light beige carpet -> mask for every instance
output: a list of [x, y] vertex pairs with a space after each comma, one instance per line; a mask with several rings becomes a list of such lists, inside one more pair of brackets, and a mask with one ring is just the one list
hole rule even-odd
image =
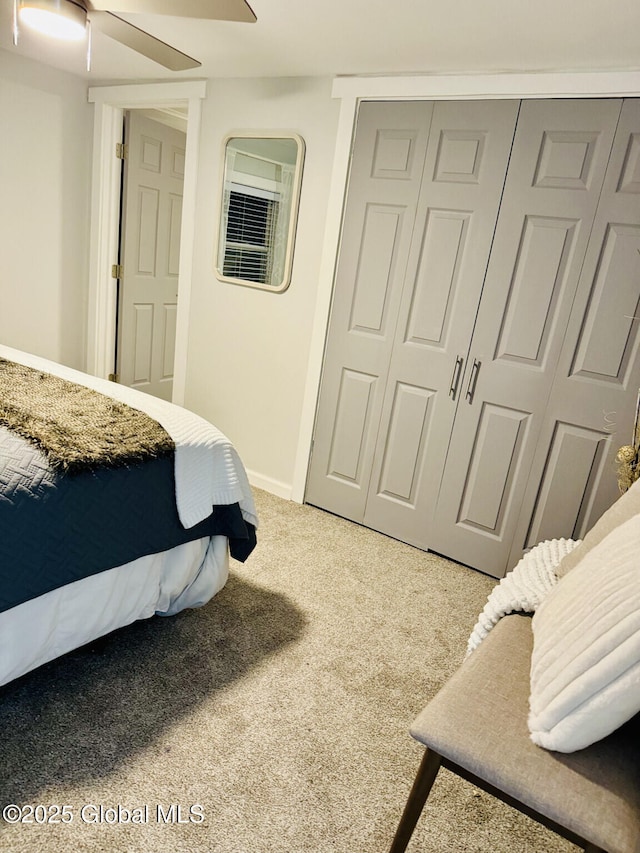
[[[135, 624], [88, 649], [79, 650], [0, 689], [0, 804], [68, 806], [46, 814], [61, 823], [8, 825], [0, 820], [0, 850], [12, 853], [105, 851], [123, 853], [383, 853], [388, 848], [423, 751], [406, 731], [415, 715], [462, 660], [468, 636], [495, 580], [325, 513], [256, 492], [261, 521], [258, 548], [244, 565], [233, 562], [230, 583], [206, 608]], [[408, 849], [413, 853], [565, 853], [577, 849], [443, 770]]]

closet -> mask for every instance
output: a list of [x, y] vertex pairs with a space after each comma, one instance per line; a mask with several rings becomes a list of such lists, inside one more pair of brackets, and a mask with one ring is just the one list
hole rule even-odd
[[617, 448], [631, 440], [640, 376], [637, 315], [640, 292], [640, 101], [633, 99], [363, 102], [358, 114], [310, 468], [305, 500], [416, 546], [435, 551], [500, 578], [537, 541], [558, 536], [580, 538], [617, 495], [614, 457]]

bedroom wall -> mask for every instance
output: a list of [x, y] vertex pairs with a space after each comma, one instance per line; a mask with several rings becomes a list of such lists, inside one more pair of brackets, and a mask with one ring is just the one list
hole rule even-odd
[[81, 368], [85, 363], [86, 295], [88, 263], [89, 205], [92, 134], [92, 108], [87, 102], [86, 81], [0, 49], [0, 109], [2, 117], [2, 133], [0, 137], [0, 252], [3, 272], [0, 276], [0, 342]]
[[[282, 78], [208, 81], [207, 96], [203, 102], [193, 276], [185, 404], [213, 422], [236, 444], [254, 484], [288, 498], [292, 484], [317, 291], [323, 236], [340, 103], [331, 98], [331, 79]], [[218, 282], [214, 272], [214, 252], [219, 206], [222, 137], [233, 130], [293, 130], [305, 138], [306, 150], [291, 287], [280, 294]]]

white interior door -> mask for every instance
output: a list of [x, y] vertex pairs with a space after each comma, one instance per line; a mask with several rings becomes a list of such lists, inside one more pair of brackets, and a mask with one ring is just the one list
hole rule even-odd
[[121, 383], [169, 400], [172, 396], [178, 286], [178, 280], [186, 135], [181, 131], [149, 118], [134, 110], [127, 117], [125, 139], [128, 151], [125, 167], [120, 288], [119, 297], [117, 371]]
[[430, 548], [498, 577], [506, 570], [525, 491], [596, 212], [622, 101], [602, 100], [525, 101], [522, 105], [499, 219], [464, 378], [464, 399], [458, 408], [435, 514]]

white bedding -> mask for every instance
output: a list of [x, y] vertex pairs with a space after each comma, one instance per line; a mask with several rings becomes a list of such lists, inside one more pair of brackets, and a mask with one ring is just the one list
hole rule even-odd
[[72, 583], [26, 602], [0, 614], [0, 686], [47, 662], [133, 621], [157, 615], [172, 615], [184, 609], [203, 605], [222, 589], [228, 577], [228, 550], [226, 536], [214, 536], [185, 543], [165, 552], [144, 557], [132, 562]]
[[532, 740], [544, 748], [564, 753], [580, 750], [605, 737], [640, 712], [640, 562], [638, 556], [638, 542], [640, 538], [640, 515], [635, 515], [616, 527], [586, 553], [544, 599], [532, 620], [533, 642], [530, 676], [530, 709], [528, 724]]
[[493, 588], [469, 638], [467, 648], [467, 657], [473, 652], [502, 617], [510, 613], [519, 612], [534, 613], [549, 591], [557, 581], [555, 570], [565, 555], [575, 548], [582, 541], [560, 538], [541, 542], [524, 555], [516, 566]]
[[[185, 543], [165, 552], [150, 555], [64, 586], [0, 613], [0, 686], [51, 660], [131, 622], [155, 615], [172, 615], [184, 609], [204, 605], [225, 585], [228, 575], [228, 539], [224, 536], [215, 536]], [[257, 527], [258, 522], [253, 498], [244, 467], [233, 445], [219, 430], [202, 418], [180, 407], [130, 388], [98, 378], [0, 344], [0, 357], [53, 374], [98, 391], [144, 412], [161, 424], [175, 442], [175, 485], [178, 514], [184, 527], [189, 528], [211, 515], [212, 506], [239, 503], [244, 519]]]
[[181, 407], [128, 387], [84, 373], [23, 351], [0, 345], [0, 357], [38, 369], [93, 389], [144, 412], [162, 425], [176, 445], [175, 460], [176, 503], [180, 520], [185, 528], [192, 527], [209, 516], [213, 505], [239, 503], [244, 518], [257, 528], [258, 520], [252, 495], [245, 470], [234, 447], [224, 434], [206, 420]]

